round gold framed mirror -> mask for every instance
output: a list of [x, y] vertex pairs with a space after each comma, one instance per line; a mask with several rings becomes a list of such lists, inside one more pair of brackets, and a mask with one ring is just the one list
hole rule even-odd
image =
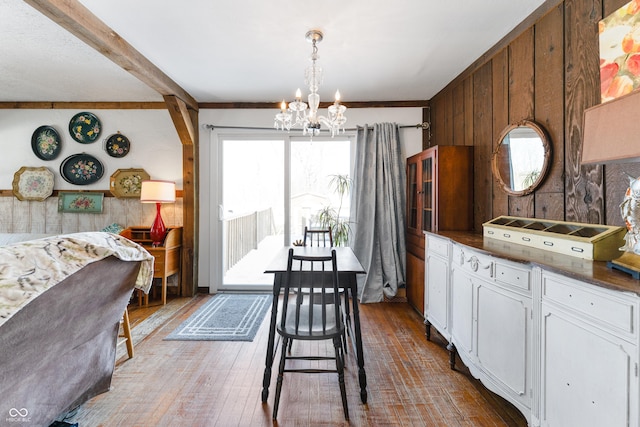
[[524, 120], [507, 126], [500, 135], [492, 157], [492, 171], [495, 178], [501, 185], [504, 191], [511, 195], [522, 196], [532, 193], [543, 181], [549, 170], [551, 162], [551, 147], [547, 134], [541, 126], [531, 120]]

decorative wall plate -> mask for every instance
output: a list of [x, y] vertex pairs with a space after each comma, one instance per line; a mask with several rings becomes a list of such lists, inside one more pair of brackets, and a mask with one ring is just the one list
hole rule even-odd
[[126, 156], [129, 152], [130, 147], [130, 143], [127, 137], [119, 133], [111, 135], [106, 141], [105, 146], [105, 151], [112, 157], [118, 158]]
[[69, 130], [71, 137], [76, 141], [85, 144], [94, 142], [100, 134], [101, 130], [101, 124], [98, 118], [93, 113], [87, 112], [81, 112], [72, 117], [69, 124]]
[[86, 213], [101, 213], [103, 209], [103, 200], [104, 194], [102, 193], [63, 192], [59, 192], [58, 197], [58, 211], [61, 212]]
[[96, 157], [83, 153], [68, 156], [60, 165], [60, 175], [69, 183], [77, 185], [86, 185], [91, 184], [97, 181], [102, 177], [104, 170], [102, 163]]
[[51, 126], [39, 126], [34, 132], [31, 140], [32, 150], [37, 157], [43, 160], [53, 160], [58, 156], [61, 150], [61, 139], [56, 129]]
[[143, 180], [149, 180], [150, 178], [149, 174], [143, 169], [138, 169], [135, 168], [131, 169], [119, 169], [110, 176], [110, 191], [116, 198], [131, 198], [140, 197], [141, 184]]
[[26, 167], [22, 166], [14, 175], [14, 179], [12, 185], [13, 189], [13, 193], [18, 200], [26, 200], [43, 201], [52, 194], [54, 185], [54, 174], [47, 167]]

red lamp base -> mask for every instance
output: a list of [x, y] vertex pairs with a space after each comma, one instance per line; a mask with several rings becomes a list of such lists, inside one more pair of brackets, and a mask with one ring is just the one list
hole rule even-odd
[[156, 217], [151, 227], [150, 232], [150, 238], [151, 236], [153, 246], [161, 246], [164, 240], [166, 232], [166, 228], [163, 222], [161, 215], [161, 203], [156, 203], [157, 211]]

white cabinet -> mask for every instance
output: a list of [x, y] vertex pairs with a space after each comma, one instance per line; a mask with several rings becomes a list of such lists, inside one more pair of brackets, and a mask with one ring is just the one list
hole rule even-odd
[[531, 426], [640, 426], [640, 296], [634, 292], [623, 292], [594, 284], [592, 279], [578, 280], [575, 273], [562, 274], [563, 270], [549, 267], [543, 262], [532, 261], [526, 254], [518, 256], [500, 246], [501, 255], [496, 255], [489, 244], [470, 246], [433, 233], [426, 233], [425, 313], [427, 328], [432, 324], [447, 340], [453, 369], [456, 353], [475, 378], [479, 378], [486, 387], [510, 402], [523, 413]]
[[540, 408], [541, 423], [545, 426], [623, 426], [638, 425], [638, 297], [601, 288], [548, 272], [542, 272], [541, 383], [543, 391]]
[[450, 340], [449, 323], [449, 286], [450, 264], [450, 250], [451, 244], [450, 240], [437, 237], [433, 235], [429, 235], [426, 239], [425, 270], [425, 311], [424, 315], [427, 328], [427, 338], [430, 338], [431, 326], [435, 327], [445, 339]]
[[452, 252], [451, 296], [451, 342], [455, 347], [461, 359], [469, 368], [472, 374], [490, 389], [511, 401], [527, 416], [531, 411], [532, 321], [533, 317], [529, 278], [530, 274], [530, 267], [499, 260], [461, 245], [454, 244]]

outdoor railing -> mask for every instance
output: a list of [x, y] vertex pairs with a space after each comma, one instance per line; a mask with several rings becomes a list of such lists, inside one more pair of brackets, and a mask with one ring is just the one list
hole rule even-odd
[[262, 210], [230, 218], [224, 220], [225, 234], [225, 245], [224, 274], [250, 252], [255, 249], [258, 249], [258, 244], [266, 237], [274, 233], [274, 225], [272, 208]]

